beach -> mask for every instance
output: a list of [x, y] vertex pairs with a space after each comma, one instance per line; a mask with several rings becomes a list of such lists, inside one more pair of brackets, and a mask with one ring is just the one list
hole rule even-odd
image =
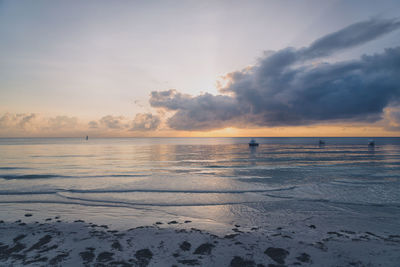
[[241, 138], [179, 139], [96, 139], [87, 141], [79, 139], [1, 139], [0, 195], [0, 266], [259, 266], [397, 266], [400, 261], [400, 207], [399, 177], [400, 139], [377, 139], [378, 145], [372, 149], [366, 145], [367, 139], [348, 138], [326, 139], [326, 144], [320, 147], [316, 138], [258, 138], [260, 146], [254, 149], [247, 147], [248, 139]]
[[347, 229], [333, 229], [327, 232], [325, 227], [307, 223], [273, 229], [248, 228], [235, 225], [224, 235], [217, 235], [191, 227], [192, 221], [182, 221], [156, 222], [152, 225], [137, 227], [125, 230], [116, 230], [104, 225], [98, 225], [80, 220], [65, 222], [61, 217], [47, 218], [39, 222], [24, 222], [36, 219], [34, 214], [28, 214], [16, 222], [0, 222], [0, 263], [4, 266], [17, 266], [21, 265], [38, 266], [230, 266], [397, 266], [400, 259], [400, 234], [386, 234], [381, 232], [355, 231]]
[[283, 1], [235, 1], [229, 0], [207, 1], [168, 0], [138, 1], [26, 1], [0, 0], [0, 206], [0, 266], [34, 266], [89, 267], [93, 266], [172, 267], [198, 266], [207, 267], [273, 267], [296, 266], [334, 267], [400, 267], [400, 1], [321, 1], [315, 0]]

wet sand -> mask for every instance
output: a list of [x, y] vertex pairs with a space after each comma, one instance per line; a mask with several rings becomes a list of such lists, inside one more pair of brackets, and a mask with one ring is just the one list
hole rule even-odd
[[227, 234], [217, 235], [191, 227], [192, 221], [157, 221], [152, 225], [123, 230], [112, 229], [106, 225], [98, 225], [78, 220], [71, 222], [63, 221], [61, 217], [42, 218], [36, 222], [24, 222], [24, 219], [32, 219], [33, 214], [25, 214], [24, 218], [14, 222], [0, 221], [0, 265], [5, 266], [27, 265], [32, 266], [197, 266], [346, 266], [397, 266], [400, 261], [400, 235], [377, 233], [344, 229], [328, 231], [322, 226], [305, 224], [301, 227], [291, 228], [287, 226], [274, 229], [246, 228], [239, 225], [232, 225]]

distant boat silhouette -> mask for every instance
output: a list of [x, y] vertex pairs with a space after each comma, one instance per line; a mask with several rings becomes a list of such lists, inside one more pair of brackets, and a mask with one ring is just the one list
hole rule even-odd
[[260, 145], [253, 139], [250, 139], [252, 140], [249, 142], [249, 146], [251, 147], [258, 146]]
[[86, 136], [86, 140], [88, 140], [88, 136]]
[[368, 145], [370, 147], [374, 147], [375, 145], [375, 141], [373, 140], [369, 140]]
[[320, 146], [325, 145], [325, 141], [324, 141], [320, 139], [319, 142], [319, 144]]

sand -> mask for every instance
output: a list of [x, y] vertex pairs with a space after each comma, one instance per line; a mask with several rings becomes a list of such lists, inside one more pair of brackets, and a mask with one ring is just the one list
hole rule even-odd
[[333, 228], [331, 232], [318, 225], [305, 225], [291, 229], [289, 225], [274, 229], [248, 228], [233, 224], [231, 229], [227, 229], [228, 234], [218, 235], [191, 227], [192, 221], [158, 221], [151, 225], [124, 230], [111, 229], [108, 225], [98, 225], [78, 220], [71, 222], [63, 221], [61, 217], [47, 218], [34, 222], [25, 219], [31, 219], [32, 214], [26, 214], [24, 218], [14, 222], [0, 221], [0, 266], [28, 265], [33, 266], [226, 266], [397, 266], [400, 261], [400, 235], [376, 233]]

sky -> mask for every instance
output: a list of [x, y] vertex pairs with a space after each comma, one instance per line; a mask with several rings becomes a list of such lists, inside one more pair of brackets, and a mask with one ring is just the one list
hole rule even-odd
[[400, 4], [399, 0], [385, 1], [201, 1], [24, 1], [0, 0], [0, 137], [17, 137], [144, 136], [400, 136]]

